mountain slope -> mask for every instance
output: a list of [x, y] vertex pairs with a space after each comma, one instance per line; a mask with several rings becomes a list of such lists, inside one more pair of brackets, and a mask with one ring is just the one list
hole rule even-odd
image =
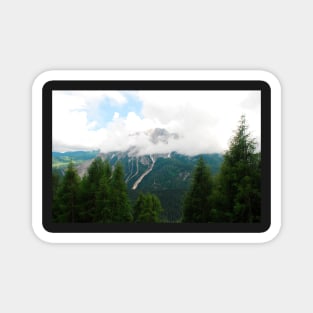
[[91, 160], [95, 158], [99, 153], [99, 149], [94, 151], [79, 151], [59, 152], [52, 152], [52, 165], [54, 169], [59, 169], [62, 173], [67, 166], [71, 159], [75, 165], [78, 165], [83, 163], [87, 160]]
[[[127, 183], [130, 200], [134, 202], [140, 192], [149, 192], [158, 196], [164, 209], [164, 218], [169, 221], [174, 222], [181, 218], [181, 213], [182, 202], [191, 180], [193, 170], [199, 156], [190, 156], [179, 154], [174, 152], [170, 154], [158, 154], [138, 156], [134, 155], [134, 151], [129, 151], [125, 152], [95, 153], [86, 153], [86, 157], [83, 151], [79, 153], [62, 154], [64, 163], [66, 156], [69, 163], [71, 157], [77, 168], [78, 172], [81, 177], [87, 173], [88, 168], [96, 156], [100, 157], [104, 160], [108, 160], [114, 170], [115, 163], [120, 161], [124, 167], [125, 175], [125, 182]], [[213, 175], [217, 173], [223, 159], [222, 154], [204, 154], [203, 157], [205, 161], [210, 167]], [[85, 157], [86, 160], [82, 161]]]

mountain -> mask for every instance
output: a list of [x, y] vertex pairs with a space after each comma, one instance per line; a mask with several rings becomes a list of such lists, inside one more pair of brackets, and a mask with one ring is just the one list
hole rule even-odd
[[[87, 172], [89, 166], [96, 157], [100, 157], [104, 160], [108, 160], [113, 169], [117, 161], [121, 162], [124, 168], [125, 176], [125, 182], [127, 183], [129, 196], [133, 203], [140, 192], [149, 192], [158, 196], [165, 211], [164, 218], [171, 222], [178, 221], [181, 217], [182, 202], [185, 194], [190, 184], [193, 170], [200, 155], [194, 156], [189, 156], [173, 152], [165, 154], [152, 153], [154, 154], [143, 155], [139, 146], [132, 146], [126, 151], [118, 151], [106, 153], [102, 153], [98, 150], [92, 151], [77, 151], [61, 153], [57, 152], [52, 152], [52, 161], [53, 169], [58, 170], [62, 175], [70, 160], [74, 163], [80, 176], [83, 177]], [[136, 137], [136, 142], [143, 138], [157, 147], [158, 144], [167, 145], [174, 140], [179, 140], [179, 135], [171, 132], [163, 128], [156, 128], [142, 132], [138, 132], [128, 135]], [[202, 155], [205, 161], [209, 165], [213, 175], [217, 173], [223, 159], [223, 155], [215, 153]]]
[[[140, 192], [150, 192], [158, 196], [165, 211], [164, 217], [171, 222], [179, 220], [182, 214], [181, 209], [184, 196], [190, 184], [193, 170], [199, 157], [195, 156], [192, 157], [175, 153], [166, 155], [155, 155], [143, 156], [129, 159], [125, 156], [120, 159], [124, 166], [126, 174], [126, 181], [128, 186], [130, 198], [135, 200]], [[207, 164], [209, 164], [213, 174], [217, 173], [223, 158], [221, 154], [208, 154], [203, 156]]]
[[[165, 211], [164, 218], [171, 222], [175, 222], [181, 218], [181, 213], [182, 201], [191, 181], [192, 173], [199, 156], [189, 156], [176, 153], [144, 155], [140, 156], [136, 156], [135, 147], [125, 152], [119, 152], [101, 153], [98, 151], [87, 152], [82, 151], [61, 153], [53, 153], [53, 167], [58, 169], [64, 172], [64, 166], [69, 163], [71, 159], [76, 166], [78, 173], [81, 177], [86, 174], [89, 167], [95, 157], [100, 157], [104, 160], [108, 160], [114, 170], [115, 163], [120, 161], [124, 167], [125, 175], [125, 182], [127, 183], [130, 200], [134, 202], [140, 192], [149, 192], [158, 196]], [[206, 154], [202, 155], [205, 161], [209, 165], [213, 175], [217, 173], [223, 159], [222, 154]]]
[[148, 132], [150, 136], [150, 141], [154, 144], [161, 142], [168, 144], [169, 139], [173, 138], [174, 139], [179, 139], [179, 135], [175, 133], [169, 133], [166, 129], [162, 128], [156, 128]]

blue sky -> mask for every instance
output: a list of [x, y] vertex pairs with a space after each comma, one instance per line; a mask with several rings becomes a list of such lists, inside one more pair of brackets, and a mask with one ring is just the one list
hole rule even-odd
[[107, 97], [96, 103], [92, 103], [85, 109], [87, 116], [88, 122], [94, 122], [98, 123], [91, 129], [96, 130], [107, 127], [109, 123], [113, 121], [114, 114], [118, 113], [120, 118], [126, 118], [129, 112], [133, 112], [142, 118], [142, 103], [140, 99], [133, 93], [129, 92], [120, 92], [125, 98], [127, 103], [119, 104], [113, 99]]

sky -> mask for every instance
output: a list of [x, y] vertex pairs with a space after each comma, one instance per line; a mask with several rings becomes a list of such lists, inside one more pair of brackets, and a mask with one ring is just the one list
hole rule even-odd
[[[230, 140], [238, 126], [239, 118], [244, 114], [247, 120], [252, 137], [256, 139], [260, 150], [261, 116], [261, 91], [173, 91], [89, 91], [53, 91], [53, 151], [100, 150], [104, 153], [114, 151], [126, 151], [135, 146], [137, 155], [177, 152], [188, 155], [194, 155], [208, 153], [222, 153], [227, 150]], [[158, 133], [166, 134], [166, 139], [152, 140], [155, 129], [162, 129]]]

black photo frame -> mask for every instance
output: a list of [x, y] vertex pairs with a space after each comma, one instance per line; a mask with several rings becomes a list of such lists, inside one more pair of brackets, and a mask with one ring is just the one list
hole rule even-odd
[[[271, 225], [271, 87], [266, 81], [260, 80], [50, 80], [45, 83], [42, 88], [42, 225], [45, 230], [50, 233], [262, 233], [267, 231]], [[160, 223], [153, 224], [131, 223], [115, 223], [109, 224], [87, 223], [53, 223], [52, 218], [52, 104], [52, 92], [58, 90], [154, 90], [246, 90], [255, 90], [261, 92], [261, 185], [261, 219], [260, 223]]]

